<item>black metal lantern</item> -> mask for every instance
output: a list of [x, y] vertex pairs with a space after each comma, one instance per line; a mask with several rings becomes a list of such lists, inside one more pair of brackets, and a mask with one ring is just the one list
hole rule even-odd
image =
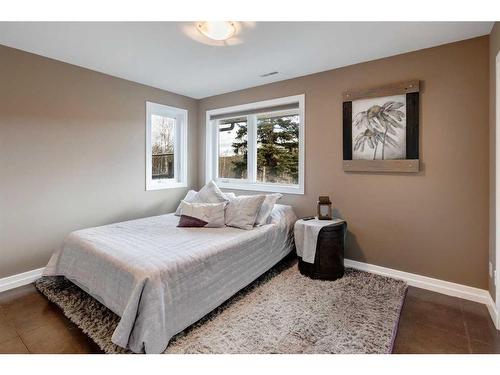
[[318, 218], [320, 220], [331, 220], [332, 218], [332, 203], [330, 200], [329, 196], [319, 196], [317, 212]]

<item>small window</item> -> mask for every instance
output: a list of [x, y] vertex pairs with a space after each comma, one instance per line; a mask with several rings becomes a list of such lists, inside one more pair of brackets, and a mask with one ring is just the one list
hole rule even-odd
[[183, 187], [187, 187], [186, 176], [187, 119], [187, 110], [154, 103], [146, 102], [146, 190], [154, 190], [166, 188]]
[[304, 172], [304, 95], [290, 97], [207, 111], [207, 163], [206, 174], [207, 180], [215, 179], [221, 187], [246, 190], [269, 191], [303, 194], [304, 190], [303, 178]]

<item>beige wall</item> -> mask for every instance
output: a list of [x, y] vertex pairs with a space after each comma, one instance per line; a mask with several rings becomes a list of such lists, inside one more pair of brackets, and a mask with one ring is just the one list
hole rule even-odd
[[[487, 36], [379, 60], [208, 98], [201, 100], [198, 108], [199, 118], [199, 186], [204, 182], [204, 129], [205, 110], [302, 93], [306, 94], [306, 193], [300, 196], [286, 196], [282, 202], [293, 204], [299, 216], [314, 214], [317, 196], [331, 195], [338, 214], [348, 221], [350, 233], [347, 257], [357, 260], [481, 288], [488, 289], [488, 171], [489, 159], [488, 130], [489, 41]], [[409, 79], [422, 80], [420, 135], [422, 172], [410, 175], [390, 174], [343, 173], [342, 168], [342, 129], [341, 94], [344, 90], [369, 87]]]
[[[490, 137], [490, 236], [489, 257], [494, 269], [496, 265], [495, 242], [495, 170], [496, 166], [495, 159], [495, 141], [496, 103], [496, 57], [500, 49], [500, 24], [496, 22], [491, 32], [489, 45], [490, 49], [490, 88], [489, 115]], [[489, 290], [493, 298], [496, 298], [495, 293], [495, 286], [492, 278], [489, 278]]]
[[190, 160], [188, 184], [193, 186], [197, 181], [197, 101], [192, 99], [5, 47], [0, 47], [0, 278], [44, 266], [53, 250], [57, 248], [66, 234], [76, 229], [173, 211], [187, 189], [145, 191], [145, 100], [187, 109], [189, 118], [188, 136]]

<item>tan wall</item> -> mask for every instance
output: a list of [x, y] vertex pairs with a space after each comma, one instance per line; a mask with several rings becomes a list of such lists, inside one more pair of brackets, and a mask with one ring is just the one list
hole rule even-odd
[[189, 165], [189, 186], [197, 183], [197, 101], [192, 99], [5, 47], [0, 47], [0, 278], [44, 266], [53, 250], [57, 248], [66, 234], [76, 229], [173, 211], [186, 189], [145, 191], [145, 100], [187, 109], [189, 118], [188, 139], [191, 158]]
[[[293, 204], [299, 216], [314, 214], [317, 197], [326, 194], [332, 197], [338, 214], [348, 221], [350, 233], [347, 257], [353, 259], [481, 288], [488, 289], [488, 167], [488, 129], [489, 41], [487, 36], [370, 62], [208, 98], [201, 100], [199, 107], [199, 185], [204, 182], [204, 129], [205, 110], [302, 93], [306, 94], [306, 193], [301, 196], [286, 196], [282, 202]], [[420, 132], [422, 171], [414, 175], [348, 174], [342, 171], [342, 131], [341, 92], [348, 89], [363, 88], [408, 79], [422, 80]]]
[[[500, 24], [496, 21], [490, 35], [490, 88], [489, 115], [490, 137], [490, 220], [490, 236], [489, 257], [494, 269], [496, 264], [495, 243], [495, 170], [496, 166], [495, 159], [495, 143], [496, 103], [496, 57], [500, 49]], [[495, 286], [492, 278], [489, 278], [489, 287], [490, 293], [494, 299], [495, 297]]]

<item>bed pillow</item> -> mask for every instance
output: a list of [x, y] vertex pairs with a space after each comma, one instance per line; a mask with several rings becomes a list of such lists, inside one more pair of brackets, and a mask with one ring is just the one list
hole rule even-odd
[[247, 230], [253, 229], [257, 215], [265, 198], [265, 195], [252, 195], [250, 196], [240, 196], [230, 199], [226, 209], [225, 221], [226, 225]]
[[[184, 201], [190, 203], [191, 203], [195, 196], [196, 196], [197, 192], [193, 190], [189, 190], [183, 200]], [[176, 210], [175, 214], [176, 216], [180, 216], [181, 214], [181, 205], [180, 203]]]
[[[193, 203], [193, 201], [198, 192], [194, 190], [189, 190], [183, 200], [187, 202], [188, 203]], [[229, 201], [230, 198], [232, 198], [236, 197], [235, 193], [229, 192], [225, 193], [222, 193], [226, 201]], [[181, 205], [179, 203], [179, 205], [176, 210], [175, 214], [176, 216], [180, 216]]]
[[265, 198], [259, 211], [255, 221], [255, 225], [258, 226], [266, 224], [267, 221], [273, 209], [275, 204], [283, 195], [279, 193], [275, 193], [273, 194], [269, 194], [265, 195]]
[[210, 181], [196, 194], [192, 200], [192, 203], [217, 203], [226, 202], [229, 200], [226, 196], [219, 188], [214, 181]]
[[225, 202], [217, 203], [189, 203], [181, 200], [180, 209], [181, 216], [177, 227], [195, 227], [218, 228], [225, 226], [225, 213], [224, 211], [226, 203]]

